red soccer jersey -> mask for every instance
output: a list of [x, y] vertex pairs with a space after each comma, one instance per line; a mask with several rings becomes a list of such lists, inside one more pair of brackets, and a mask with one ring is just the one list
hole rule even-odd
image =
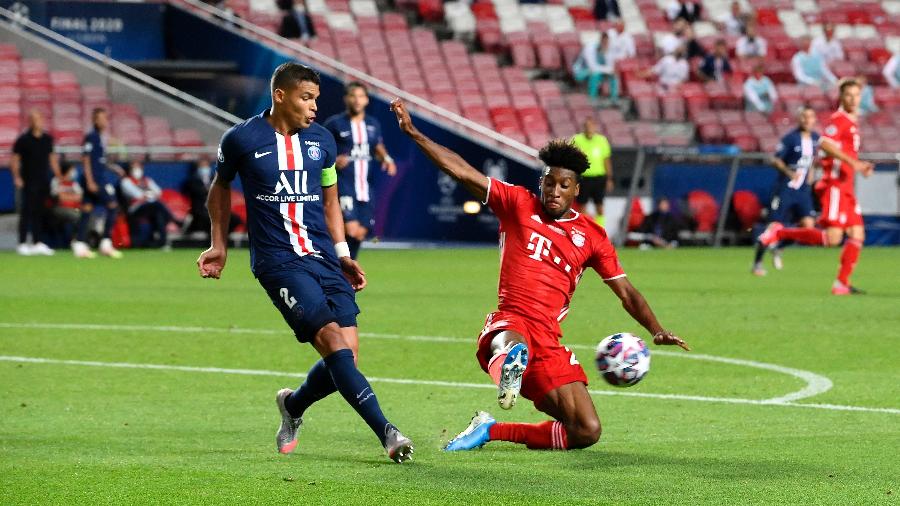
[[[832, 114], [822, 136], [822, 140], [828, 139], [835, 143], [842, 151], [854, 159], [858, 159], [858, 152], [860, 145], [859, 129], [855, 121], [845, 112], [840, 109]], [[855, 170], [841, 161], [830, 157], [825, 157], [822, 161], [823, 173], [822, 182], [826, 185], [839, 187], [842, 192], [852, 194], [854, 190]]]
[[566, 316], [573, 293], [586, 267], [592, 267], [605, 281], [625, 276], [614, 248], [602, 227], [586, 216], [576, 213], [573, 218], [554, 220], [545, 215], [540, 199], [526, 189], [491, 178], [488, 187], [487, 204], [499, 219], [501, 262], [498, 296], [498, 309], [526, 316], [559, 335], [559, 324]]

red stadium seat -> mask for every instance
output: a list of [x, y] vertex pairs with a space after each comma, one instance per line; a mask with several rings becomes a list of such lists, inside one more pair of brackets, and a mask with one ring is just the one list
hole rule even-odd
[[636, 231], [640, 228], [646, 216], [639, 199], [635, 198], [632, 203], [627, 229], [629, 232]]
[[762, 206], [757, 196], [754, 192], [747, 190], [739, 190], [734, 192], [732, 202], [732, 206], [737, 216], [743, 230], [747, 230], [752, 229], [753, 225], [760, 219], [762, 211]]
[[687, 201], [688, 207], [694, 220], [697, 225], [697, 232], [713, 232], [718, 218], [719, 206], [715, 199], [708, 192], [701, 190], [694, 190], [687, 194]]

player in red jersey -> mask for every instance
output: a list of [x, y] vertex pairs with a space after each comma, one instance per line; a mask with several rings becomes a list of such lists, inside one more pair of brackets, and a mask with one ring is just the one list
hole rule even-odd
[[765, 247], [783, 240], [793, 240], [803, 244], [835, 247], [840, 245], [846, 234], [837, 277], [832, 286], [832, 294], [839, 295], [859, 294], [864, 292], [850, 285], [849, 278], [859, 257], [865, 237], [864, 225], [860, 209], [855, 196], [854, 185], [856, 171], [868, 178], [875, 168], [872, 163], [859, 160], [860, 138], [857, 113], [861, 95], [861, 88], [857, 80], [843, 80], [840, 86], [840, 108], [832, 114], [820, 140], [820, 146], [827, 156], [822, 160], [823, 176], [816, 186], [822, 209], [819, 225], [824, 228], [784, 228], [782, 224], [773, 222], [758, 239]]
[[498, 385], [498, 400], [502, 408], [511, 409], [519, 392], [555, 420], [536, 424], [498, 423], [486, 413], [480, 411], [467, 429], [447, 445], [446, 450], [469, 450], [494, 440], [522, 443], [533, 449], [564, 449], [589, 447], [600, 439], [601, 425], [587, 387], [587, 378], [575, 355], [560, 343], [560, 322], [565, 318], [574, 290], [587, 267], [596, 270], [621, 300], [625, 309], [652, 334], [656, 344], [688, 347], [683, 340], [663, 328], [638, 290], [628, 281], [604, 229], [591, 219], [572, 210], [572, 204], [579, 191], [581, 174], [588, 168], [588, 159], [573, 144], [560, 140], [552, 142], [541, 150], [540, 158], [545, 167], [541, 181], [541, 197], [536, 196], [524, 188], [487, 177], [472, 167], [456, 153], [435, 143], [416, 129], [402, 101], [391, 103], [401, 128], [441, 170], [463, 184], [469, 191], [492, 209], [500, 221], [501, 262], [498, 311], [490, 314], [478, 341], [477, 357], [481, 366]]

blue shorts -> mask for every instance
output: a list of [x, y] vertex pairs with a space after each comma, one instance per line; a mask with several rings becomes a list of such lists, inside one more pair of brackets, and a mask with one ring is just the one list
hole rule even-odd
[[341, 327], [356, 327], [359, 309], [355, 301], [355, 293], [339, 268], [325, 260], [309, 256], [305, 256], [270, 268], [256, 277], [299, 341], [303, 343], [311, 342], [319, 330], [327, 324], [334, 322]]
[[795, 223], [806, 217], [811, 217], [814, 215], [811, 191], [806, 186], [798, 190], [787, 187], [783, 187], [773, 198], [770, 204], [769, 221], [776, 221], [782, 223]]
[[341, 208], [343, 212], [344, 222], [358, 221], [363, 226], [367, 228], [370, 234], [373, 232], [375, 223], [373, 205], [368, 201], [360, 201], [352, 196], [341, 196], [340, 199]]

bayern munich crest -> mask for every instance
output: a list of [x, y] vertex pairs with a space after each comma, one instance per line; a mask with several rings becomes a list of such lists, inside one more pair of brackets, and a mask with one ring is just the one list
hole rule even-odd
[[321, 149], [317, 146], [310, 146], [307, 151], [308, 157], [312, 160], [316, 161], [322, 159], [322, 153]]
[[578, 247], [582, 247], [585, 243], [585, 239], [584, 235], [573, 233], [572, 236], [572, 242]]

